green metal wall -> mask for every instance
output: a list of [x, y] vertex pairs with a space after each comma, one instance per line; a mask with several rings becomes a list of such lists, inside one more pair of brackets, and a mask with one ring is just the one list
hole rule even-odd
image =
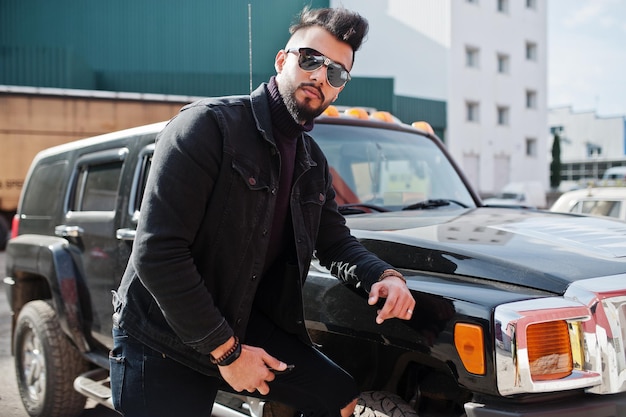
[[433, 128], [439, 138], [444, 139], [444, 132], [446, 127], [447, 111], [447, 106], [445, 102], [441, 101], [402, 96], [395, 96], [395, 101], [392, 113], [401, 120], [406, 123], [410, 124], [415, 121], [427, 121]]
[[[201, 96], [244, 94], [274, 74], [274, 60], [276, 53], [289, 39], [288, 27], [303, 6], [329, 7], [329, 0], [186, 0], [178, 2], [167, 0], [0, 0], [0, 84], [29, 86]], [[336, 104], [365, 106], [390, 111], [406, 122], [429, 120], [436, 130], [445, 126], [445, 104], [406, 97], [393, 97], [393, 78], [363, 78], [355, 77], [340, 95]], [[250, 82], [250, 61], [252, 65], [252, 82]]]
[[[275, 52], [289, 39], [288, 27], [299, 10], [307, 3], [315, 7], [328, 7], [328, 1], [260, 0], [235, 0], [223, 1], [189, 0], [178, 2], [167, 0], [110, 0], [106, 1], [84, 0], [0, 0], [0, 45], [2, 53], [0, 84], [32, 85], [105, 90], [205, 95], [216, 87], [222, 87], [232, 93], [243, 93], [249, 91], [250, 55], [252, 63], [254, 86], [273, 71]], [[80, 81], [74, 74], [81, 72]], [[252, 40], [250, 51], [249, 32]]]

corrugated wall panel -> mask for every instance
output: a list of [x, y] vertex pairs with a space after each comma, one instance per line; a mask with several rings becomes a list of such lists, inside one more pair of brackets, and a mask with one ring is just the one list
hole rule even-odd
[[87, 89], [92, 89], [96, 87], [94, 74], [82, 59], [76, 56], [71, 49], [60, 47], [30, 46], [13, 46], [0, 44], [0, 83], [8, 85], [17, 85], [47, 87], [57, 87]]
[[[288, 27], [303, 6], [329, 7], [329, 0], [272, 0], [235, 0], [220, 2], [193, 0], [175, 3], [168, 0], [112, 0], [105, 2], [86, 0], [79, 2], [71, 0], [29, 0], [27, 8], [23, 0], [1, 0], [0, 5], [0, 22], [6, 23], [0, 30], [3, 58], [0, 64], [0, 84], [9, 84], [200, 96], [208, 96], [249, 93], [250, 87], [250, 57], [252, 64], [252, 89], [267, 80], [274, 72], [274, 59], [277, 51], [284, 46], [289, 37]], [[394, 112], [393, 78], [367, 78], [355, 77], [340, 95], [337, 104], [373, 107]], [[252, 38], [250, 51], [249, 24]]]
[[394, 100], [393, 93], [393, 84], [394, 82], [392, 78], [355, 78], [350, 81], [339, 95], [339, 99], [334, 103], [338, 105], [354, 106], [373, 107], [379, 110], [383, 110], [393, 112], [393, 104]]
[[[167, 0], [112, 0], [105, 2], [93, 0], [76, 1], [72, 0], [28, 0], [1, 0], [0, 5], [1, 26], [0, 31], [0, 43], [30, 47], [61, 48], [72, 48], [78, 58], [82, 57], [92, 71], [98, 75], [97, 80], [109, 80], [103, 85], [96, 84], [97, 89], [111, 88], [111, 79], [120, 79], [119, 73], [163, 73], [163, 79], [173, 73], [190, 74], [238, 74], [249, 78], [251, 56], [252, 60], [253, 80], [260, 74], [272, 73], [275, 54], [289, 38], [288, 27], [296, 13], [305, 5], [310, 4], [314, 7], [328, 6], [328, 1], [258, 0], [238, 0], [222, 1], [190, 0], [183, 2], [174, 2]], [[19, 66], [21, 74], [30, 74], [34, 66], [26, 69], [29, 59]], [[147, 82], [142, 82], [141, 91], [157, 92], [159, 85], [153, 91]], [[9, 78], [0, 73], [0, 83], [7, 83]], [[56, 87], [73, 87], [66, 82]], [[252, 37], [250, 54], [249, 21]], [[136, 87], [129, 91], [140, 90]]]
[[[220, 74], [190, 73], [183, 74], [179, 73], [147, 72], [120, 72], [105, 72], [98, 75], [98, 84], [104, 87], [103, 89], [109, 91], [146, 92], [162, 94], [197, 96], [210, 96], [244, 94], [249, 93], [250, 85], [248, 74], [240, 74], [224, 73]], [[271, 74], [254, 76], [253, 83], [253, 89], [269, 78]]]
[[433, 100], [410, 97], [402, 96], [396, 96], [394, 109], [393, 113], [401, 120], [406, 123], [410, 123], [421, 120], [426, 121], [432, 126], [438, 136], [443, 139], [446, 126], [447, 108], [446, 102], [442, 101]]

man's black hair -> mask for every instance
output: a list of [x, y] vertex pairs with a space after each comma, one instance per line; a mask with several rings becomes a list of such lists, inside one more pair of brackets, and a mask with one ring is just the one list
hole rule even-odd
[[357, 13], [341, 7], [337, 8], [329, 8], [311, 9], [307, 6], [300, 13], [296, 22], [290, 26], [289, 31], [292, 36], [298, 30], [314, 26], [322, 27], [332, 34], [338, 40], [349, 44], [354, 52], [359, 49], [364, 38], [368, 34], [369, 25], [367, 20]]

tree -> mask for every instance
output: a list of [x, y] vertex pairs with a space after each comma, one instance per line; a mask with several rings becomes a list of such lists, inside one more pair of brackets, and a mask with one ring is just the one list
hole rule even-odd
[[559, 187], [561, 180], [561, 168], [562, 168], [560, 152], [560, 138], [559, 133], [556, 128], [554, 131], [554, 138], [552, 148], [552, 160], [550, 166], [550, 184], [553, 189], [557, 189]]

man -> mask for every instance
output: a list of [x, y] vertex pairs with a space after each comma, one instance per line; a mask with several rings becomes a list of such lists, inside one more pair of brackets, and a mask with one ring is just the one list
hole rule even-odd
[[128, 417], [209, 416], [218, 389], [245, 391], [289, 405], [307, 416], [349, 416], [353, 412], [359, 392], [351, 377], [312, 346], [304, 325], [301, 290], [314, 250], [321, 262], [343, 281], [361, 285], [370, 292], [369, 304], [386, 299], [375, 320], [379, 323], [391, 318], [410, 319], [415, 303], [401, 274], [366, 250], [350, 233], [335, 204], [328, 163], [318, 147], [306, 133], [313, 128], [313, 119], [324, 111], [346, 85], [355, 54], [369, 28], [366, 19], [345, 9], [304, 10], [290, 30], [291, 38], [275, 59], [276, 76], [248, 96], [205, 99], [187, 106], [159, 134], [131, 258], [114, 300], [114, 348], [111, 354], [111, 383], [115, 407]]

